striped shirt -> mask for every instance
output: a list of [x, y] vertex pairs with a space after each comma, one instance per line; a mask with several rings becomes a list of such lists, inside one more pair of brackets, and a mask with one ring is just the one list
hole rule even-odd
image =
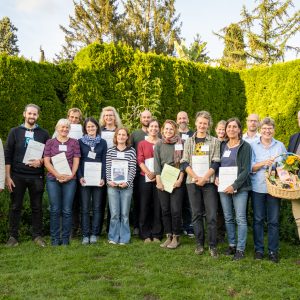
[[[106, 157], [106, 178], [107, 182], [112, 180], [111, 173], [112, 161], [115, 160], [120, 160], [127, 161], [128, 163], [128, 175], [127, 182], [126, 182], [129, 188], [133, 188], [133, 182], [136, 172], [136, 166], [137, 162], [136, 159], [136, 153], [134, 148], [132, 147], [128, 147], [123, 150], [124, 151], [119, 151], [116, 146], [113, 147], [108, 149]], [[120, 154], [120, 153], [125, 153], [121, 155]]]

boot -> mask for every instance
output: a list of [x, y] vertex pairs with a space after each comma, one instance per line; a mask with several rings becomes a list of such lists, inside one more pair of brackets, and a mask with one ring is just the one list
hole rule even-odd
[[167, 238], [161, 245], [160, 243], [160, 247], [165, 248], [170, 244], [171, 244], [172, 240], [172, 234], [167, 234], [167, 236], [166, 234]]
[[181, 236], [177, 235], [173, 235], [172, 242], [168, 245], [167, 246], [168, 249], [176, 249], [180, 244], [179, 237]]

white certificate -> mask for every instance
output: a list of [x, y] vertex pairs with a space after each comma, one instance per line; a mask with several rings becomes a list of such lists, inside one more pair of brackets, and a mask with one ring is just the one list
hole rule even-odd
[[70, 131], [68, 135], [69, 138], [73, 138], [78, 140], [79, 139], [83, 136], [82, 125], [80, 124], [71, 124], [70, 129]]
[[197, 155], [199, 156], [193, 155], [192, 158], [192, 169], [197, 176], [202, 177], [204, 176], [209, 169], [209, 156], [207, 155]]
[[113, 147], [113, 139], [115, 132], [109, 131], [101, 131], [101, 138], [103, 138], [107, 143], [107, 148], [109, 148]]
[[114, 182], [119, 184], [120, 183], [127, 182], [128, 180], [128, 161], [122, 160], [112, 160], [111, 173], [111, 180]]
[[98, 162], [85, 162], [84, 165], [84, 174], [85, 186], [99, 186], [101, 178], [102, 167], [102, 163]]
[[69, 165], [67, 160], [65, 152], [62, 152], [52, 157], [51, 159], [54, 169], [60, 174], [68, 175], [72, 175], [72, 173]]
[[237, 178], [238, 168], [239, 167], [220, 167], [219, 170], [219, 181], [218, 192], [223, 192], [227, 187], [232, 185]]
[[180, 173], [180, 170], [167, 164], [165, 164], [162, 171], [161, 176], [162, 183], [164, 187], [164, 191], [171, 193], [172, 193], [173, 189], [174, 189], [174, 185], [177, 180]]
[[23, 163], [27, 164], [31, 160], [38, 160], [42, 158], [44, 150], [45, 144], [35, 141], [31, 139], [28, 144], [27, 147], [23, 160]]
[[[145, 160], [145, 164], [146, 166], [149, 170], [149, 171], [153, 173], [154, 171], [154, 158], [149, 158]], [[150, 180], [147, 176], [146, 174], [145, 177], [145, 182], [152, 182], [152, 180]]]

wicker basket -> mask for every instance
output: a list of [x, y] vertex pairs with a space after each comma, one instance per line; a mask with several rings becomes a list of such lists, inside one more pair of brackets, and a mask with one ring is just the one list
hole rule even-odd
[[[276, 183], [279, 185], [275, 185], [270, 182], [269, 178], [271, 171], [271, 167], [273, 166], [270, 166], [269, 171], [265, 173], [266, 179], [267, 190], [269, 194], [275, 197], [284, 199], [289, 200], [295, 200], [300, 199], [300, 186], [299, 188], [289, 189], [284, 189], [280, 187], [280, 183], [281, 183], [279, 179], [276, 179]], [[292, 155], [299, 156], [293, 153], [288, 152], [277, 156], [276, 158], [281, 156]]]

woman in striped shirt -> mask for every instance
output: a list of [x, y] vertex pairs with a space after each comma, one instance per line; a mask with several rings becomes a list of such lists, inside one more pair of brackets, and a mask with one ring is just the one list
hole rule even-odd
[[115, 146], [109, 149], [108, 150], [106, 158], [106, 176], [108, 188], [108, 197], [111, 216], [109, 231], [108, 236], [109, 243], [124, 245], [129, 243], [130, 239], [129, 214], [133, 187], [133, 182], [136, 171], [136, 154], [134, 148], [129, 146], [129, 131], [125, 128], [117, 128], [113, 140]]

